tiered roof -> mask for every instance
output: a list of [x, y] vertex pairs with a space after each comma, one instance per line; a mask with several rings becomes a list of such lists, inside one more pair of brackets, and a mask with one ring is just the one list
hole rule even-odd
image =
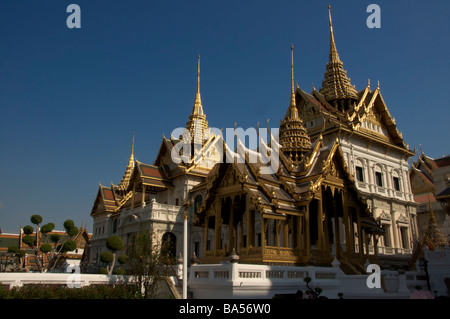
[[291, 88], [290, 103], [286, 115], [280, 125], [280, 135], [279, 139], [283, 151], [288, 153], [290, 158], [295, 161], [301, 160], [305, 153], [311, 150], [311, 141], [303, 124], [303, 121], [300, 119], [296, 105], [295, 96], [294, 80], [293, 61], [293, 47], [291, 44]]
[[441, 167], [450, 165], [450, 157], [448, 156], [436, 160], [425, 155], [421, 148], [421, 154], [416, 162], [411, 166], [410, 175], [411, 183], [415, 201], [422, 204], [428, 204], [429, 208], [429, 221], [427, 230], [425, 231], [423, 240], [425, 245], [431, 250], [433, 250], [437, 247], [442, 247], [450, 244], [437, 223], [433, 209], [432, 202], [439, 200], [437, 199], [444, 200], [450, 195], [450, 186], [440, 191], [439, 194], [435, 194], [436, 192], [435, 180], [433, 171]]
[[[169, 138], [163, 137], [157, 157], [153, 165], [146, 164], [137, 160], [134, 155], [134, 134], [132, 145], [131, 154], [124, 174], [118, 185], [111, 184], [110, 188], [100, 184], [96, 199], [90, 215], [106, 212], [118, 212], [123, 208], [132, 206], [131, 201], [140, 202], [144, 196], [162, 191], [174, 187], [172, 180], [181, 174], [186, 174], [188, 173], [206, 176], [209, 169], [202, 168], [198, 164], [202, 161], [203, 157], [218, 141], [218, 137], [210, 133], [208, 124], [202, 105], [200, 93], [200, 55], [198, 58], [197, 89], [194, 105], [188, 121], [185, 127], [189, 133], [193, 144], [202, 145], [199, 154], [194, 154], [188, 159], [185, 158], [181, 163], [175, 164], [171, 158], [171, 153], [174, 146], [181, 141], [174, 137]], [[145, 186], [146, 195], [143, 194], [143, 187]]]
[[324, 79], [322, 83], [322, 87], [319, 91], [325, 98], [328, 101], [340, 99], [357, 99], [357, 92], [355, 88], [351, 83], [349, 78], [347, 77], [347, 73], [343, 67], [343, 63], [340, 59], [337, 51], [334, 36], [331, 15], [330, 6], [328, 6], [329, 12], [330, 40], [330, 46], [329, 61], [327, 64]]
[[317, 91], [314, 87], [310, 95], [297, 86], [296, 95], [297, 108], [304, 121], [308, 121], [313, 115], [316, 119], [318, 113], [324, 121], [323, 128], [308, 129], [312, 137], [317, 137], [321, 131], [324, 136], [329, 131], [340, 130], [355, 134], [371, 142], [375, 141], [406, 154], [410, 156], [414, 155], [405, 142], [402, 135], [398, 130], [395, 120], [390, 113], [381, 94], [379, 85], [372, 91], [369, 85], [358, 93], [343, 69], [343, 64], [339, 57], [336, 47], [331, 19], [331, 13], [329, 10], [330, 28], [330, 50], [328, 63], [321, 89]]

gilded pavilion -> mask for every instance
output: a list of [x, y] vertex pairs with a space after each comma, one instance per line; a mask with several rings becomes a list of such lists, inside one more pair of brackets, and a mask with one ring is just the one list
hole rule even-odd
[[[204, 180], [213, 166], [220, 158], [215, 146], [221, 140], [209, 127], [202, 105], [200, 91], [200, 56], [198, 56], [197, 87], [194, 103], [185, 127], [178, 137], [163, 137], [157, 156], [153, 164], [149, 164], [138, 161], [134, 154], [134, 135], [129, 161], [122, 178], [117, 185], [113, 184], [106, 186], [100, 184], [91, 213], [94, 221], [90, 263], [99, 267], [99, 255], [106, 250], [106, 239], [112, 235], [118, 235], [122, 237], [126, 246], [131, 245], [138, 233], [144, 230], [150, 231], [156, 247], [164, 241], [168, 244], [173, 257], [182, 251], [183, 213], [183, 205], [191, 188]], [[177, 162], [172, 159], [172, 151], [182, 140], [189, 141], [191, 150], [182, 156], [182, 161]]]
[[[261, 174], [263, 164], [260, 160], [250, 161], [249, 151], [238, 139], [239, 145], [245, 149], [245, 162], [217, 163], [204, 182], [191, 189], [192, 196], [201, 193], [205, 194], [202, 204], [195, 207], [194, 224], [203, 228], [204, 235], [202, 263], [217, 263], [226, 259], [233, 253], [239, 254], [240, 262], [247, 263], [297, 265], [314, 263], [329, 265], [335, 257], [341, 262], [342, 267], [350, 273], [358, 273], [363, 271], [363, 265], [369, 257], [361, 247], [368, 244], [369, 237], [383, 235], [383, 230], [371, 216], [366, 204], [360, 197], [355, 185], [355, 181], [346, 164], [338, 140], [325, 145], [321, 137], [312, 143], [297, 110], [293, 70], [293, 47], [291, 47], [291, 90], [290, 101], [286, 114], [280, 124], [278, 148], [280, 161], [278, 169], [271, 174]], [[273, 143], [278, 143], [275, 139], [270, 139], [274, 150]], [[345, 244], [341, 245], [341, 238], [345, 238]], [[226, 152], [233, 152], [224, 145]], [[266, 147], [263, 143], [262, 139], [259, 147]]]
[[409, 261], [418, 237], [417, 220], [417, 207], [410, 183], [408, 159], [415, 154], [407, 145], [393, 118], [381, 93], [380, 82], [373, 90], [369, 81], [366, 87], [358, 91], [349, 78], [337, 50], [330, 8], [329, 9], [330, 48], [328, 60], [321, 88], [317, 91], [313, 85], [312, 93], [307, 93], [298, 86], [296, 92], [296, 106], [311, 140], [322, 138], [325, 144], [338, 140], [348, 168], [355, 179], [356, 188], [368, 207], [374, 219], [380, 224], [384, 231], [383, 236], [370, 238], [368, 247], [370, 255], [378, 255], [380, 264], [384, 261], [392, 266], [392, 260], [396, 259], [396, 266], [402, 266]]
[[[265, 264], [298, 265], [306, 264], [329, 265], [336, 258], [346, 273], [365, 273], [364, 263], [381, 261], [388, 264], [409, 262], [416, 234], [415, 205], [409, 181], [407, 159], [414, 154], [407, 146], [387, 108], [378, 86], [372, 92], [370, 84], [359, 93], [351, 83], [337, 52], [330, 12], [329, 10], [330, 44], [329, 58], [321, 88], [309, 94], [294, 85], [293, 47], [291, 47], [291, 76], [289, 104], [277, 134], [267, 128], [271, 140], [266, 144], [261, 138], [257, 150], [248, 150], [237, 137], [238, 146], [245, 155], [243, 160], [229, 162], [227, 158], [235, 156], [235, 150], [230, 149], [220, 134], [214, 134], [208, 126], [200, 97], [200, 56], [198, 60], [197, 87], [194, 104], [183, 133], [162, 140], [157, 157], [152, 166], [135, 160], [133, 146], [128, 165], [121, 181], [116, 185], [100, 186], [91, 214], [94, 220], [91, 254], [91, 262], [98, 263], [98, 257], [104, 249], [107, 237], [113, 234], [121, 235], [127, 245], [132, 243], [135, 235], [144, 228], [150, 230], [157, 242], [168, 241], [173, 245], [173, 253], [177, 255], [182, 252], [182, 225], [185, 212], [189, 214], [189, 256], [195, 254], [202, 263], [215, 263], [225, 261], [234, 253], [238, 254], [241, 262]], [[250, 154], [262, 150], [278, 151], [279, 162], [278, 169], [268, 174], [262, 172], [266, 164], [258, 156], [256, 161], [250, 160]], [[174, 161], [173, 152], [188, 137], [191, 151], [187, 155], [176, 151], [184, 160], [180, 162]]]

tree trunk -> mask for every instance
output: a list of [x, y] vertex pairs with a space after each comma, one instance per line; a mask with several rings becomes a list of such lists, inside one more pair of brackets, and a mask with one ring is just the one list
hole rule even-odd
[[113, 253], [113, 260], [111, 265], [109, 269], [108, 270], [108, 274], [111, 275], [115, 265], [116, 253]]

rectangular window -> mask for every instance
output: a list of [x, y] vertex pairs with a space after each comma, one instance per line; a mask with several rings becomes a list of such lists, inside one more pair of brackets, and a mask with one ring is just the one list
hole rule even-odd
[[396, 191], [400, 191], [400, 185], [399, 178], [397, 177], [393, 177], [393, 184], [394, 188]]
[[262, 242], [261, 233], [258, 233], [257, 236], [257, 246], [260, 247], [262, 246]]
[[408, 230], [408, 228], [406, 227], [401, 227], [400, 229], [402, 244], [402, 248], [407, 249], [409, 249]]
[[356, 179], [361, 182], [364, 182], [363, 172], [363, 168], [359, 166], [356, 166]]
[[116, 233], [117, 231], [118, 223], [118, 219], [115, 219], [113, 223], [113, 231], [111, 232]]
[[380, 172], [375, 172], [376, 182], [377, 186], [383, 187], [381, 186], [383, 186], [382, 177], [382, 173]]
[[384, 246], [387, 247], [391, 247], [390, 232], [390, 226], [386, 224], [384, 224], [383, 223], [382, 228], [384, 231], [385, 232], [383, 236], [384, 242]]

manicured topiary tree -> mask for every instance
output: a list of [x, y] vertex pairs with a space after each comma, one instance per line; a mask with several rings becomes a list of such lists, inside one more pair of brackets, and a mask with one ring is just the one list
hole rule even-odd
[[21, 250], [16, 246], [9, 246], [6, 255], [0, 257], [0, 271], [2, 272], [7, 270], [7, 265], [12, 265], [12, 267], [14, 271], [18, 271], [22, 269], [22, 259], [25, 254], [25, 250]]
[[47, 255], [49, 262], [47, 270], [51, 270], [56, 267], [67, 252], [72, 251], [76, 249], [76, 244], [74, 240], [79, 231], [77, 227], [74, 224], [73, 220], [66, 220], [63, 225], [68, 236], [61, 243], [62, 236], [58, 234], [50, 234], [55, 228], [55, 223], [48, 223], [40, 227], [43, 220], [41, 216], [36, 214], [31, 216], [30, 221], [36, 225], [36, 236], [33, 236], [34, 228], [29, 225], [23, 227], [23, 232], [25, 235], [21, 240], [32, 249], [36, 257], [37, 265], [40, 272], [44, 271], [44, 256]]
[[[103, 262], [107, 264], [107, 272], [110, 276], [112, 274], [114, 269], [116, 257], [116, 253], [124, 248], [124, 244], [122, 238], [119, 236], [115, 235], [111, 236], [107, 239], [106, 246], [111, 252], [106, 251], [101, 254], [100, 259]], [[122, 254], [119, 258], [119, 263], [124, 264], [127, 260], [127, 256]]]

